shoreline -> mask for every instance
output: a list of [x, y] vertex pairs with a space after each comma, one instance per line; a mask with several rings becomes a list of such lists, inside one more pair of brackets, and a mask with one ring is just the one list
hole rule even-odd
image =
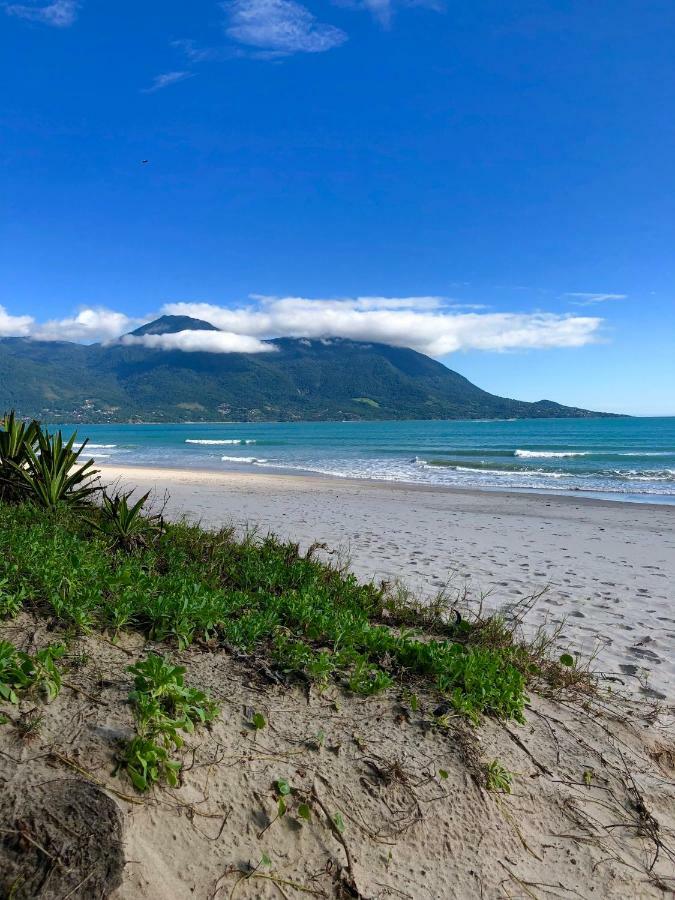
[[305, 480], [309, 483], [324, 482], [328, 485], [343, 484], [373, 488], [475, 496], [484, 494], [505, 497], [532, 497], [548, 501], [552, 499], [557, 502], [588, 503], [610, 507], [625, 504], [633, 508], [672, 508], [675, 515], [675, 495], [648, 495], [658, 499], [651, 500], [633, 499], [636, 495], [626, 495], [587, 491], [544, 491], [533, 488], [506, 489], [488, 486], [478, 487], [366, 478], [328, 474], [300, 469], [278, 469], [274, 471], [262, 464], [253, 469], [200, 466], [196, 464], [163, 466], [129, 462], [124, 464], [101, 462], [92, 457], [100, 470], [138, 471], [145, 473], [178, 474], [182, 475], [189, 474], [221, 477], [228, 479], [269, 479], [271, 485], [276, 479], [279, 484], [288, 479]]
[[340, 560], [347, 559], [360, 580], [398, 580], [419, 596], [428, 598], [447, 587], [460, 595], [467, 588], [476, 603], [484, 595], [487, 607], [498, 609], [514, 605], [546, 588], [545, 594], [528, 616], [525, 626], [553, 628], [565, 619], [561, 646], [588, 658], [597, 652], [596, 669], [613, 675], [652, 700], [675, 696], [675, 602], [671, 587], [675, 582], [675, 505], [624, 503], [588, 498], [494, 491], [302, 475], [100, 465], [103, 481], [154, 493], [156, 500], [168, 493], [167, 517], [184, 516], [207, 527], [234, 525], [238, 531], [273, 532], [306, 548], [316, 541], [326, 544]]

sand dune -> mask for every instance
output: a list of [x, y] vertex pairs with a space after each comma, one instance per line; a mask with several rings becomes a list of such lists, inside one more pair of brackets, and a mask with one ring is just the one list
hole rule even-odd
[[565, 617], [564, 645], [587, 655], [597, 652], [595, 666], [647, 696], [674, 699], [675, 687], [675, 506], [646, 505], [538, 495], [478, 492], [309, 477], [104, 466], [104, 479], [170, 494], [169, 515], [186, 515], [211, 527], [229, 523], [273, 532], [308, 545], [318, 539], [348, 557], [355, 572], [362, 578], [401, 579], [416, 592], [430, 595], [448, 583], [459, 589], [468, 584], [474, 597], [486, 592], [488, 607], [506, 606], [548, 587], [527, 619], [529, 626], [554, 625]]

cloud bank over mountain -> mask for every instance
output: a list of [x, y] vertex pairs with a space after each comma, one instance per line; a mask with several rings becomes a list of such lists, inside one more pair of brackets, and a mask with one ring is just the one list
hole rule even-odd
[[[181, 335], [144, 336], [143, 344], [161, 349], [206, 350], [213, 352], [265, 352], [269, 349], [262, 341], [276, 337], [315, 338], [346, 338], [358, 341], [371, 341], [412, 348], [436, 358], [464, 350], [503, 351], [580, 347], [599, 341], [603, 321], [600, 317], [543, 311], [525, 312], [496, 312], [482, 309], [480, 304], [456, 304], [446, 298], [430, 296], [321, 299], [252, 295], [246, 303], [233, 306], [223, 306], [202, 302], [176, 302], [164, 304], [162, 314], [188, 316], [212, 323], [220, 332], [186, 332]], [[122, 312], [103, 308], [83, 308], [73, 316], [39, 323], [30, 315], [13, 315], [0, 306], [0, 336], [29, 337], [40, 340], [66, 340], [86, 343], [115, 341], [157, 314], [152, 313], [145, 317], [131, 317]]]

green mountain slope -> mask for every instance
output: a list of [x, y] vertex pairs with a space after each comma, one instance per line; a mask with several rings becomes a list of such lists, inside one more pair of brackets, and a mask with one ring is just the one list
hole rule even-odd
[[[153, 350], [137, 344], [85, 345], [63, 342], [43, 342], [20, 338], [0, 339], [0, 410], [15, 407], [20, 414], [48, 421], [142, 421], [392, 419], [576, 417], [603, 415], [546, 401], [528, 403], [491, 395], [440, 363], [410, 349], [343, 339], [313, 340], [283, 338], [271, 341], [277, 352], [253, 354]], [[136, 337], [188, 330], [215, 330], [209, 323], [183, 317], [163, 317], [131, 333]]]

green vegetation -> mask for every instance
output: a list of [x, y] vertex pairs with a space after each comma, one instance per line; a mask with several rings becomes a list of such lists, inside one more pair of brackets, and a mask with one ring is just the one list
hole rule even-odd
[[76, 434], [72, 435], [68, 441], [64, 443], [61, 432], [53, 434], [40, 430], [37, 435], [36, 447], [26, 446], [27, 460], [23, 466], [13, 462], [8, 463], [17, 476], [16, 491], [25, 493], [34, 504], [54, 510], [62, 503], [81, 506], [85, 505], [89, 497], [100, 489], [91, 482], [94, 463], [91, 459], [78, 467], [77, 463], [87, 441], [77, 450], [73, 450]]
[[128, 697], [133, 705], [137, 733], [125, 748], [119, 763], [124, 767], [137, 790], [144, 791], [160, 780], [164, 780], [172, 786], [177, 786], [181, 763], [171, 758], [171, 752], [183, 746], [182, 732], [192, 733], [197, 725], [209, 724], [217, 714], [217, 708], [204, 693], [184, 685], [185, 668], [172, 665], [168, 659], [151, 653], [145, 660], [128, 668], [134, 677], [134, 689]]
[[84, 506], [100, 488], [92, 479], [95, 474], [94, 463], [91, 459], [78, 466], [78, 462], [87, 442], [75, 450], [76, 433], [64, 442], [62, 432], [50, 433], [35, 421], [27, 425], [19, 423], [12, 411], [0, 423], [0, 497], [7, 502], [29, 501], [41, 507], [54, 510], [61, 505]]
[[511, 792], [513, 774], [506, 769], [499, 761], [495, 759], [486, 766], [486, 783], [487, 789], [494, 792], [498, 792], [510, 794]]
[[5, 418], [0, 427], [0, 500], [12, 501], [20, 497], [24, 486], [23, 478], [21, 473], [29, 461], [29, 451], [35, 446], [39, 429], [38, 423], [34, 421], [28, 424], [17, 419], [15, 413], [11, 412]]
[[89, 520], [93, 527], [110, 539], [112, 548], [124, 550], [128, 552], [143, 547], [148, 547], [148, 542], [162, 527], [160, 516], [143, 515], [144, 507], [149, 497], [149, 492], [130, 505], [129, 500], [133, 492], [110, 494], [103, 491], [99, 518]]
[[[13, 486], [0, 504], [0, 615], [14, 617], [24, 608], [49, 618], [67, 636], [92, 630], [108, 632], [115, 640], [123, 630], [136, 630], [151, 639], [182, 650], [195, 642], [213, 649], [231, 648], [265, 657], [286, 677], [303, 679], [322, 691], [332, 682], [364, 697], [395, 687], [410, 710], [419, 711], [418, 691], [435, 691], [443, 700], [430, 722], [445, 729], [460, 715], [476, 722], [485, 714], [523, 722], [528, 685], [568, 686], [584, 675], [564, 657], [558, 663], [547, 656], [545, 642], [524, 646], [499, 617], [464, 619], [440, 599], [424, 609], [383, 587], [359, 583], [353, 574], [333, 568], [316, 557], [313, 548], [303, 555], [296, 544], [282, 542], [273, 537], [237, 539], [231, 528], [211, 533], [185, 523], [169, 524], [146, 512], [147, 494], [132, 502], [130, 493], [110, 496], [95, 485], [90, 463], [79, 467], [73, 440], [43, 432], [33, 424], [20, 433], [15, 418], [7, 417], [5, 428], [11, 430], [11, 452], [0, 458], [0, 480]], [[210, 723], [217, 711], [206, 695], [183, 684], [184, 669], [155, 654], [128, 670], [134, 676], [133, 705], [136, 734], [124, 749], [120, 763], [140, 791], [161, 780], [177, 784], [179, 765], [171, 756], [195, 726]], [[15, 704], [20, 691], [42, 687], [50, 698], [57, 695], [61, 682], [55, 663], [64, 648], [48, 647], [31, 657], [5, 642], [0, 644], [0, 697]], [[510, 777], [495, 761], [487, 770], [488, 784], [507, 791]], [[263, 714], [252, 710], [248, 722], [255, 733], [267, 727]], [[278, 781], [280, 811], [288, 793]], [[100, 505], [91, 502], [98, 491]]]
[[367, 696], [397, 683], [407, 685], [417, 680], [433, 685], [447, 697], [453, 708], [474, 718], [483, 713], [522, 719], [530, 659], [526, 652], [504, 638], [503, 646], [481, 646], [481, 630], [460, 625], [449, 629], [448, 639], [439, 640], [426, 633], [388, 626], [387, 593], [299, 553], [297, 546], [273, 539], [237, 541], [229, 530], [210, 534], [187, 524], [171, 524], [156, 532], [150, 545], [136, 545], [133, 552], [112, 547], [100, 524], [108, 514], [92, 508], [86, 518], [67, 508], [45, 510], [26, 503], [0, 506], [0, 574], [4, 595], [56, 618], [67, 629], [104, 629], [116, 634], [125, 628], [136, 628], [153, 639], [184, 648], [195, 641], [225, 643], [246, 650], [266, 650], [282, 671], [325, 685], [336, 677], [353, 691]]
[[[128, 421], [135, 418], [145, 421], [269, 421], [371, 419], [450, 419], [463, 418], [576, 417], [596, 414], [546, 401], [527, 403], [489, 394], [442, 364], [410, 349], [339, 339], [329, 341], [280, 339], [271, 342], [276, 352], [251, 354], [186, 353], [119, 344], [86, 346], [72, 343], [0, 339], [0, 373], [4, 394], [22, 414], [50, 421]], [[166, 316], [139, 329], [135, 335], [173, 332], [185, 329], [213, 329], [206, 323], [185, 317]]]
[[0, 699], [16, 705], [21, 694], [32, 692], [43, 692], [49, 702], [55, 698], [61, 689], [61, 677], [56, 665], [56, 660], [60, 659], [66, 651], [61, 644], [47, 646], [32, 656], [17, 649], [8, 641], [0, 640]]

